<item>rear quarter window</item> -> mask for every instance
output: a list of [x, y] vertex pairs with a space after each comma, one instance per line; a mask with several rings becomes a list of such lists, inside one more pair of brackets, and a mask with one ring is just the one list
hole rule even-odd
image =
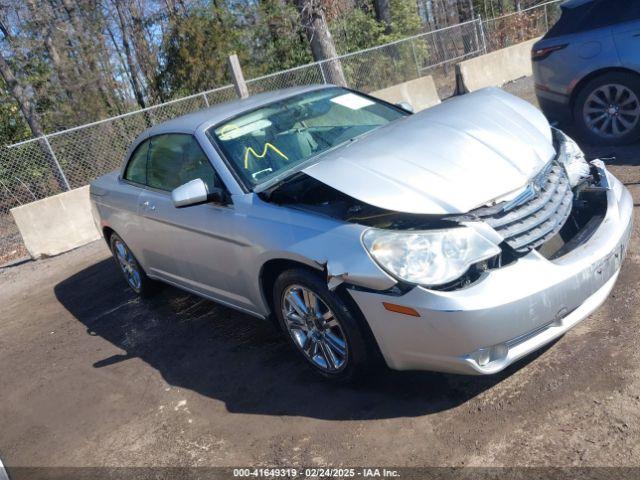
[[124, 176], [124, 179], [139, 184], [146, 185], [147, 181], [147, 160], [149, 149], [149, 140], [146, 140], [138, 146], [131, 156], [126, 168]]

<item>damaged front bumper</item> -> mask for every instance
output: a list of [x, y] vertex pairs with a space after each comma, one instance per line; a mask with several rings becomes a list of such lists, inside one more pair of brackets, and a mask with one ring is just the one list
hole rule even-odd
[[[399, 370], [429, 370], [468, 374], [492, 374], [502, 370], [512, 363], [559, 337], [585, 318], [604, 302], [616, 281], [631, 234], [633, 214], [633, 201], [627, 189], [597, 161], [601, 176], [601, 186], [606, 187], [607, 206], [604, 220], [588, 239], [560, 258], [549, 260], [535, 250], [508, 266], [486, 272], [470, 286], [454, 291], [435, 291], [418, 286], [401, 296], [361, 290], [349, 290], [367, 320], [389, 367]], [[418, 317], [389, 312], [384, 308], [383, 301], [410, 307], [419, 313]]]

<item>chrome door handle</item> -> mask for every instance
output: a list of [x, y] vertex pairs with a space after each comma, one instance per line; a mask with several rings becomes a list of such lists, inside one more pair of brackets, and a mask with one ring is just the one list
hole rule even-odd
[[146, 201], [141, 205], [147, 210], [155, 211], [156, 209], [155, 205], [149, 202], [150, 201]]

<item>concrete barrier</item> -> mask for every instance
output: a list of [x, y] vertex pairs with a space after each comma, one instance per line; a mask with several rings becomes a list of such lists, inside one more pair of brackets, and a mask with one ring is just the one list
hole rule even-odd
[[524, 42], [461, 62], [456, 65], [457, 92], [461, 93], [474, 91], [491, 86], [499, 87], [508, 82], [532, 75], [531, 51], [533, 44], [537, 42], [539, 38]]
[[89, 185], [11, 209], [12, 214], [27, 249], [33, 258], [56, 255], [73, 249], [100, 238], [101, 236], [94, 223], [92, 217], [89, 196]]
[[410, 103], [416, 112], [431, 107], [440, 103], [440, 99], [432, 76], [425, 76], [416, 79], [373, 92], [370, 95], [394, 104], [405, 102]]

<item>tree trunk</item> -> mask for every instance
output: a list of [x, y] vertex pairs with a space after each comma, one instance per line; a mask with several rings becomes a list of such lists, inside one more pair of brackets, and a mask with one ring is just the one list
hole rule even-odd
[[386, 32], [389, 33], [392, 27], [391, 24], [392, 20], [391, 15], [391, 11], [390, 0], [374, 0], [374, 7], [376, 15], [376, 19], [380, 22], [384, 23]]
[[35, 0], [27, 0], [26, 2], [34, 21], [40, 28], [40, 33], [44, 41], [45, 46], [54, 68], [53, 68], [60, 84], [60, 88], [64, 93], [67, 99], [72, 102], [74, 95], [71, 87], [73, 83], [70, 79], [67, 71], [67, 67], [64, 63], [53, 38], [53, 29], [52, 22], [44, 16], [44, 8], [36, 4]]
[[11, 67], [5, 58], [3, 53], [0, 50], [0, 72], [12, 95], [18, 104], [21, 111], [34, 137], [44, 136], [44, 132], [37, 113], [25, 89], [20, 83], [16, 77]]
[[147, 40], [142, 16], [135, 2], [129, 3], [129, 11], [132, 22], [132, 41], [138, 64], [144, 78], [147, 89], [147, 98], [151, 97], [157, 101], [160, 97], [155, 87], [155, 81], [158, 70], [158, 55], [154, 48], [152, 48]]
[[327, 82], [342, 86], [346, 86], [347, 84], [340, 61], [336, 58], [337, 54], [333, 40], [327, 24], [323, 10], [318, 0], [295, 0], [296, 5], [300, 13], [301, 18], [301, 22], [310, 45], [313, 57], [317, 61], [333, 59], [322, 63], [321, 68], [322, 68]]
[[443, 4], [444, 10], [443, 15], [445, 26], [450, 26], [459, 23], [459, 15], [458, 4], [457, 0], [443, 0]]
[[121, 31], [122, 42], [126, 60], [130, 76], [129, 76], [136, 101], [141, 108], [145, 108], [146, 106], [143, 94], [139, 82], [137, 74], [136, 67], [130, 47], [128, 30], [124, 15], [122, 11], [122, 5], [120, 0], [112, 0], [115, 7]]

